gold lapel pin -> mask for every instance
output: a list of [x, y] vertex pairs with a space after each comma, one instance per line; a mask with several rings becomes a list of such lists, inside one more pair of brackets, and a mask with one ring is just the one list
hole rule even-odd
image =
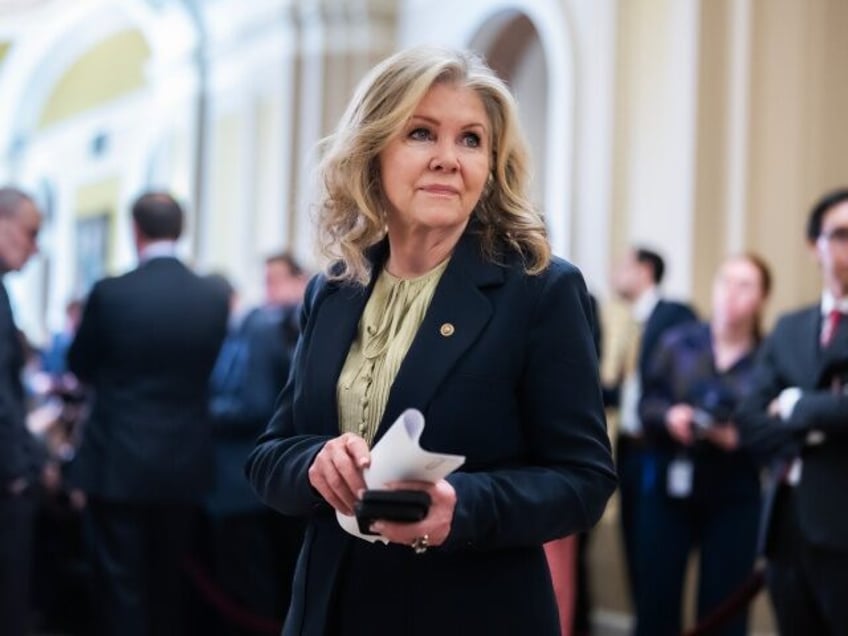
[[453, 335], [455, 331], [454, 325], [450, 323], [443, 323], [440, 328], [440, 334], [445, 337], [449, 337]]

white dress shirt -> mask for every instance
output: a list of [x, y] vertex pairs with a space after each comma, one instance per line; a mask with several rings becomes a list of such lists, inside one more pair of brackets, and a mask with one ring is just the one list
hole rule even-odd
[[[623, 378], [619, 406], [619, 426], [623, 433], [636, 436], [640, 435], [642, 431], [642, 425], [638, 413], [638, 406], [641, 395], [641, 379], [639, 371], [638, 358], [642, 351], [636, 353], [637, 357], [637, 363], [632, 373]], [[632, 318], [639, 326], [640, 333], [644, 334], [644, 327], [657, 305], [660, 299], [659, 291], [656, 286], [652, 286], [641, 294], [632, 305]]]
[[171, 240], [154, 241], [146, 245], [139, 253], [139, 264], [144, 263], [154, 258], [165, 257], [171, 257], [176, 258], [176, 242]]

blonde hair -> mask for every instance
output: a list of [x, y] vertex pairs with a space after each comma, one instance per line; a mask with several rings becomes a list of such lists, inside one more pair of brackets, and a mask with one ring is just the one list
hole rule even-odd
[[482, 101], [491, 125], [491, 174], [473, 214], [477, 217], [485, 257], [496, 260], [503, 245], [510, 247], [522, 255], [526, 272], [536, 275], [547, 267], [551, 254], [544, 222], [530, 202], [528, 194], [528, 162], [525, 142], [521, 133], [514, 100], [507, 87], [479, 57], [470, 52], [418, 47], [396, 53], [379, 64], [361, 81], [334, 134], [325, 140], [325, 155], [318, 166], [324, 190], [318, 205], [318, 239], [322, 253], [344, 266], [331, 268], [330, 278], [367, 284], [371, 273], [365, 250], [384, 238], [386, 233], [384, 197], [377, 156], [400, 131], [430, 88], [437, 83], [448, 83], [474, 90]]

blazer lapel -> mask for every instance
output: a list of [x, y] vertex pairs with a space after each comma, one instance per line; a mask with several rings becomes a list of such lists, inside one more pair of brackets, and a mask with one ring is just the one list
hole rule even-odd
[[820, 344], [820, 338], [821, 318], [819, 306], [811, 307], [802, 314], [799, 319], [797, 337], [787, 343], [792, 357], [800, 372], [798, 386], [809, 388], [815, 386], [823, 359], [823, 353]]
[[414, 407], [424, 412], [437, 389], [461, 356], [475, 341], [490, 319], [493, 309], [489, 300], [481, 290], [484, 286], [503, 283], [504, 273], [500, 266], [484, 260], [477, 237], [472, 231], [467, 231], [460, 241], [436, 289], [429, 308], [392, 385], [384, 414], [375, 436], [375, 442], [405, 409]]
[[353, 340], [362, 314], [376, 279], [373, 275], [372, 280], [368, 287], [352, 284], [330, 284], [335, 286], [321, 304], [316, 316], [316, 322], [312, 335], [313, 343], [307, 364], [310, 369], [308, 376], [312, 378], [308, 386], [326, 390], [330, 386], [329, 394], [319, 393], [310, 395], [308, 402], [321, 410], [319, 420], [324, 432], [331, 435], [339, 433], [338, 406], [336, 388], [339, 376]]

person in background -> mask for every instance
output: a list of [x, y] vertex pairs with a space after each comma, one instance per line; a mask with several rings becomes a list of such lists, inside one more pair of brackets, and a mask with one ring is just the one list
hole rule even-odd
[[[360, 84], [330, 143], [321, 168], [325, 193], [319, 209], [324, 249], [338, 258], [327, 272], [311, 280], [302, 312], [303, 332], [278, 409], [247, 463], [248, 477], [263, 501], [285, 514], [308, 520], [284, 634], [465, 634], [523, 633], [541, 636], [559, 634], [557, 610], [542, 543], [591, 527], [600, 517], [615, 484], [590, 324], [590, 304], [582, 276], [574, 266], [552, 256], [542, 221], [529, 202], [526, 152], [512, 95], [489, 67], [471, 53], [417, 47], [394, 55], [375, 67]], [[369, 528], [390, 542], [373, 544], [345, 533], [334, 513], [351, 514], [365, 484], [362, 471], [370, 463], [370, 448], [405, 409], [418, 408], [427, 419], [420, 443], [429, 450], [466, 456], [462, 469], [435, 483], [399, 482], [391, 487], [424, 491], [432, 501], [424, 520], [409, 524], [378, 520]]]
[[[218, 583], [230, 597], [257, 617], [282, 621], [287, 607], [296, 558], [302, 538], [302, 520], [281, 516], [263, 504], [252, 490], [244, 475], [244, 465], [258, 437], [273, 414], [276, 399], [287, 380], [298, 335], [298, 309], [302, 299], [304, 272], [290, 254], [278, 252], [265, 260], [265, 297], [262, 305], [253, 309], [239, 320], [233, 320], [212, 374], [210, 390], [210, 412], [215, 441], [216, 479], [214, 488], [206, 500], [207, 517], [210, 523], [213, 566]], [[231, 315], [236, 301], [235, 289], [222, 277], [220, 281], [231, 297]], [[224, 633], [237, 633], [231, 628]]]
[[736, 415], [742, 444], [772, 466], [764, 510], [764, 551], [768, 560], [767, 581], [780, 633], [848, 635], [848, 510], [842, 501], [848, 486], [848, 401], [845, 388], [848, 377], [848, 269], [848, 189], [842, 188], [825, 194], [811, 209], [806, 230], [808, 245], [821, 270], [822, 289], [820, 302], [782, 316], [762, 347], [752, 390]]
[[[53, 460], [51, 464], [55, 472], [62, 463], [72, 460], [81, 434], [81, 423], [84, 417], [86, 406], [85, 390], [74, 375], [67, 368], [67, 353], [79, 326], [83, 308], [82, 299], [73, 299], [66, 304], [66, 321], [62, 330], [53, 334], [49, 343], [40, 356], [40, 368], [36, 376], [37, 383], [41, 390], [40, 396], [50, 411], [55, 411], [56, 417], [45, 432], [48, 449]], [[61, 472], [56, 472], [58, 486], [61, 481]]]
[[67, 372], [67, 352], [78, 328], [82, 314], [83, 302], [79, 299], [73, 299], [67, 303], [65, 310], [66, 318], [65, 324], [62, 330], [53, 334], [48, 345], [42, 355], [42, 371], [55, 378], [62, 378]]
[[628, 585], [633, 605], [638, 597], [637, 549], [636, 542], [644, 466], [645, 442], [638, 410], [642, 381], [657, 345], [666, 331], [678, 325], [696, 320], [694, 311], [687, 305], [662, 298], [660, 287], [666, 270], [664, 259], [658, 253], [644, 247], [632, 247], [615, 268], [612, 281], [615, 293], [628, 305], [629, 314], [616, 346], [605, 348], [604, 399], [606, 406], [618, 408], [618, 424], [616, 438], [616, 461], [619, 480], [620, 518]]
[[[660, 342], [644, 380], [639, 413], [650, 449], [646, 452], [646, 480], [642, 496], [637, 537], [638, 568], [646, 576], [637, 589], [637, 636], [676, 636], [681, 633], [684, 580], [690, 555], [695, 547], [700, 551], [697, 596], [697, 620], [702, 620], [733, 595], [753, 569], [760, 505], [759, 470], [753, 458], [740, 448], [733, 413], [752, 388], [755, 358], [761, 338], [761, 318], [771, 285], [771, 274], [765, 262], [753, 253], [729, 258], [720, 265], [713, 283], [712, 310], [709, 322], [685, 324], [668, 331]], [[747, 612], [741, 611], [716, 634], [742, 636], [747, 633]]]
[[[270, 255], [265, 260], [264, 282], [265, 294], [265, 303], [254, 312], [260, 314], [264, 322], [274, 324], [286, 349], [285, 360], [277, 363], [285, 366], [277, 375], [287, 380], [289, 368], [299, 334], [299, 314], [308, 280], [304, 269], [290, 252], [282, 251]], [[275, 387], [275, 396], [282, 388], [282, 383]]]
[[93, 390], [93, 403], [85, 425], [79, 450], [68, 475], [69, 481], [88, 496], [83, 520], [90, 542], [100, 631], [108, 636], [188, 634], [183, 620], [181, 567], [195, 514], [213, 479], [213, 451], [208, 409], [209, 377], [226, 332], [229, 299], [221, 290], [192, 272], [176, 257], [176, 242], [182, 232], [185, 214], [175, 199], [166, 193], [153, 192], [140, 195], [131, 208], [139, 267], [123, 275], [96, 282], [86, 301], [83, 317], [68, 354], [69, 369]]
[[0, 623], [3, 633], [9, 636], [23, 636], [29, 633], [31, 556], [35, 501], [31, 488], [38, 479], [40, 467], [34, 441], [26, 428], [27, 408], [22, 378], [25, 360], [24, 343], [14, 321], [10, 300], [2, 279], [8, 273], [21, 270], [37, 250], [37, 235], [41, 225], [42, 216], [32, 197], [17, 188], [3, 186], [0, 190]]
[[298, 307], [302, 301], [306, 285], [308, 281], [305, 271], [292, 254], [287, 251], [281, 251], [268, 256], [265, 260], [265, 305], [271, 307]]

